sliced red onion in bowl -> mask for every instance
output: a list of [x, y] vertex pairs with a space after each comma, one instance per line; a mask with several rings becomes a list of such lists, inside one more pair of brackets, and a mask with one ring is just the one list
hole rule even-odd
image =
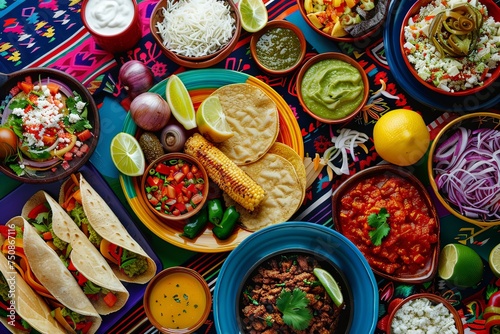
[[473, 130], [458, 127], [456, 132], [452, 135], [437, 148], [433, 160], [435, 164], [433, 169], [435, 173], [435, 181], [438, 189], [451, 205], [455, 206], [460, 213], [466, 217], [488, 221], [500, 219], [500, 131], [484, 128]]

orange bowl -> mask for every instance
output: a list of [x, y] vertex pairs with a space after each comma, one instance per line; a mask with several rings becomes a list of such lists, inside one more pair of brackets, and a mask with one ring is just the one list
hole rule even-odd
[[376, 6], [380, 6], [379, 13], [372, 18], [373, 22], [370, 27], [368, 31], [359, 35], [354, 36], [350, 35], [340, 36], [334, 36], [330, 33], [323, 31], [323, 29], [316, 26], [314, 22], [308, 16], [309, 13], [306, 9], [305, 2], [309, 0], [297, 0], [297, 4], [299, 8], [299, 12], [307, 24], [316, 32], [322, 36], [327, 38], [333, 41], [340, 42], [350, 43], [362, 41], [367, 39], [373, 35], [381, 30], [380, 27], [384, 24], [388, 9], [390, 0], [376, 0], [377, 4]]
[[[464, 330], [461, 318], [456, 309], [444, 298], [434, 294], [428, 293], [420, 293], [418, 294], [412, 295], [404, 299], [401, 303], [396, 306], [390, 314], [388, 319], [387, 334], [392, 334], [396, 333], [393, 329], [393, 325], [396, 326], [396, 323], [400, 321], [399, 319], [405, 315], [405, 312], [412, 312], [406, 308], [408, 308], [408, 304], [412, 302], [412, 306], [419, 305], [418, 300], [425, 302], [424, 298], [430, 302], [426, 303], [429, 307], [434, 307], [441, 304], [449, 311], [450, 315], [453, 319], [456, 328], [459, 334], [463, 334]], [[427, 314], [426, 328], [430, 327], [429, 322], [432, 321], [432, 316], [426, 312], [422, 312], [424, 315], [419, 315], [419, 318], [423, 318]], [[407, 316], [411, 318], [411, 315]]]
[[[196, 158], [186, 154], [178, 152], [173, 152], [161, 156], [149, 164], [144, 173], [141, 179], [141, 195], [149, 210], [162, 219], [180, 221], [191, 217], [200, 211], [208, 197], [209, 187], [209, 179], [205, 169]], [[192, 190], [189, 188], [192, 179], [200, 179], [192, 184], [197, 185], [203, 185], [201, 190], [196, 188]], [[158, 177], [169, 180], [164, 183], [163, 179], [159, 184], [153, 180]], [[201, 201], [194, 201], [194, 194], [201, 195]], [[186, 172], [182, 169], [181, 165], [188, 166]], [[185, 197], [188, 190], [193, 197]], [[188, 176], [189, 171], [195, 175], [192, 178]], [[198, 175], [193, 171], [193, 167], [199, 171]], [[161, 201], [155, 200], [160, 197]], [[161, 171], [157, 166], [161, 166]], [[194, 205], [190, 202], [196, 202]]]
[[150, 24], [150, 30], [153, 37], [165, 55], [170, 59], [179, 65], [190, 68], [204, 68], [212, 66], [218, 63], [227, 57], [235, 48], [241, 32], [241, 21], [237, 7], [232, 0], [223, 0], [229, 6], [231, 14], [235, 21], [235, 24], [233, 34], [230, 40], [223, 46], [213, 53], [198, 57], [182, 55], [171, 50], [164, 45], [163, 40], [157, 28], [157, 24], [163, 21], [164, 17], [163, 13], [163, 9], [167, 8], [168, 4], [168, 0], [160, 0], [156, 5], [151, 15]]
[[[413, 284], [427, 282], [435, 276], [439, 257], [440, 243], [439, 238], [440, 234], [439, 217], [429, 194], [421, 182], [412, 174], [404, 168], [389, 164], [385, 164], [368, 168], [353, 175], [338, 187], [332, 195], [332, 207], [334, 228], [350, 240], [364, 255], [374, 273], [380, 276], [393, 281]], [[389, 233], [383, 238], [379, 246], [375, 248], [373, 240], [368, 234], [376, 228], [368, 227], [368, 216], [372, 213], [376, 214], [384, 207], [390, 215], [386, 222], [390, 228]], [[400, 234], [415, 236], [427, 236], [432, 233], [434, 239], [423, 241], [419, 238], [399, 238]], [[412, 249], [415, 245], [423, 250], [417, 253], [403, 253], [394, 251], [394, 247], [403, 250]], [[405, 208], [399, 207], [398, 201], [402, 201], [406, 195]], [[421, 217], [417, 220], [412, 218], [415, 214]], [[396, 202], [393, 198], [400, 198]], [[408, 258], [411, 262], [407, 263]]]
[[184, 334], [193, 333], [205, 323], [211, 311], [212, 298], [210, 290], [208, 285], [204, 278], [196, 271], [189, 268], [176, 266], [165, 269], [158, 273], [148, 284], [145, 291], [143, 302], [144, 308], [147, 316], [150, 321], [160, 332], [168, 334]]
[[[476, 94], [485, 89], [498, 80], [500, 73], [500, 61], [496, 63], [496, 68], [489, 70], [489, 77], [482, 80], [482, 85], [476, 85], [469, 88], [457, 90], [447, 90], [433, 84], [431, 79], [425, 80], [418, 74], [418, 72], [408, 58], [407, 38], [405, 36], [405, 29], [409, 24], [410, 20], [415, 21], [417, 18], [422, 7], [424, 7], [431, 3], [434, 0], [418, 0], [410, 9], [403, 20], [400, 32], [400, 51], [405, 64], [409, 71], [415, 78], [420, 83], [425, 87], [435, 92], [446, 95], [453, 96], [464, 96]], [[479, 0], [479, 3], [483, 4], [487, 9], [490, 17], [493, 17], [496, 22], [500, 22], [500, 7], [493, 2], [493, 0]], [[433, 54], [429, 53], [426, 59], [439, 59], [439, 57]], [[482, 66], [484, 61], [480, 60], [475, 64], [470, 65], [475, 69], [477, 65]], [[450, 56], [445, 58], [453, 59]], [[424, 39], [424, 43], [429, 39]]]
[[[253, 34], [250, 43], [250, 49], [252, 57], [255, 61], [258, 67], [267, 74], [277, 76], [286, 75], [298, 69], [304, 59], [306, 52], [306, 40], [301, 30], [296, 25], [284, 20], [269, 21], [264, 28]], [[273, 45], [265, 45], [265, 48], [278, 47], [281, 53], [286, 51], [282, 49], [287, 47], [286, 45], [274, 45], [274, 42], [279, 42], [281, 41], [269, 37], [269, 31], [275, 31], [278, 29], [290, 30], [297, 38], [300, 45], [299, 51], [297, 57], [291, 65], [282, 69], [278, 69], [264, 59], [261, 58], [258, 51], [260, 42], [263, 37], [266, 41], [265, 44], [273, 44]], [[294, 37], [289, 37], [286, 41], [291, 41]], [[294, 48], [293, 43], [289, 47]]]
[[[369, 83], [367, 75], [361, 65], [352, 58], [341, 53], [333, 52], [329, 52], [325, 53], [319, 54], [309, 59], [301, 68], [297, 76], [296, 83], [296, 89], [299, 101], [304, 110], [312, 117], [324, 123], [331, 124], [337, 124], [346, 123], [353, 119], [361, 110], [368, 100], [369, 88]], [[328, 117], [318, 115], [317, 111], [314, 110], [314, 106], [310, 105], [306, 102], [306, 98], [303, 92], [303, 82], [304, 78], [311, 67], [323, 61], [328, 61], [331, 60], [337, 60], [343, 62], [345, 65], [354, 67], [360, 74], [363, 87], [362, 94], [359, 99], [361, 101], [348, 112], [335, 118], [326, 118]], [[340, 102], [340, 105], [335, 106], [335, 110], [339, 110], [338, 108], [344, 103]], [[333, 77], [337, 77], [338, 71], [330, 75]]]

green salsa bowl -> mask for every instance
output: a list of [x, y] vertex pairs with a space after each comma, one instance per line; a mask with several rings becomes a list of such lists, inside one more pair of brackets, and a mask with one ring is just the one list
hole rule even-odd
[[276, 76], [281, 76], [289, 74], [299, 68], [305, 58], [306, 50], [306, 40], [301, 30], [295, 25], [287, 21], [281, 20], [275, 20], [267, 23], [265, 27], [252, 35], [250, 43], [250, 49], [252, 57], [260, 69], [269, 75]]
[[367, 102], [369, 91], [369, 84], [367, 76], [360, 64], [350, 57], [341, 53], [333, 52], [327, 52], [315, 56], [309, 59], [302, 67], [297, 76], [296, 85], [296, 89], [300, 104], [306, 112], [314, 118], [324, 123], [331, 124], [347, 123], [353, 119], [360, 111]]

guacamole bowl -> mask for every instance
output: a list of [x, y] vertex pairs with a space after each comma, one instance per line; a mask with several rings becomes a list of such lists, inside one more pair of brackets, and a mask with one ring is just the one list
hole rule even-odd
[[340, 124], [349, 122], [357, 115], [366, 103], [369, 92], [369, 84], [367, 76], [361, 65], [352, 58], [341, 53], [333, 52], [327, 52], [312, 57], [301, 68], [297, 76], [296, 85], [296, 89], [299, 101], [305, 112], [314, 118], [324, 123], [331, 124]]

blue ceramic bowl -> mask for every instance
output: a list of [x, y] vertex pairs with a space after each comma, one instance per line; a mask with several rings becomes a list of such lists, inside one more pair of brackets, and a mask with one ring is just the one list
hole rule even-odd
[[239, 317], [238, 310], [234, 307], [227, 307], [238, 303], [240, 286], [256, 263], [273, 254], [282, 252], [286, 250], [301, 250], [314, 253], [331, 261], [345, 276], [350, 285], [352, 296], [353, 306], [350, 333], [371, 333], [375, 331], [378, 315], [379, 296], [378, 289], [374, 275], [367, 262], [359, 250], [346, 238], [339, 233], [329, 228], [317, 224], [305, 222], [286, 222], [273, 225], [254, 233], [248, 237], [231, 252], [222, 267], [215, 287], [213, 303], [213, 312], [217, 333], [240, 333], [238, 322], [234, 320]]

